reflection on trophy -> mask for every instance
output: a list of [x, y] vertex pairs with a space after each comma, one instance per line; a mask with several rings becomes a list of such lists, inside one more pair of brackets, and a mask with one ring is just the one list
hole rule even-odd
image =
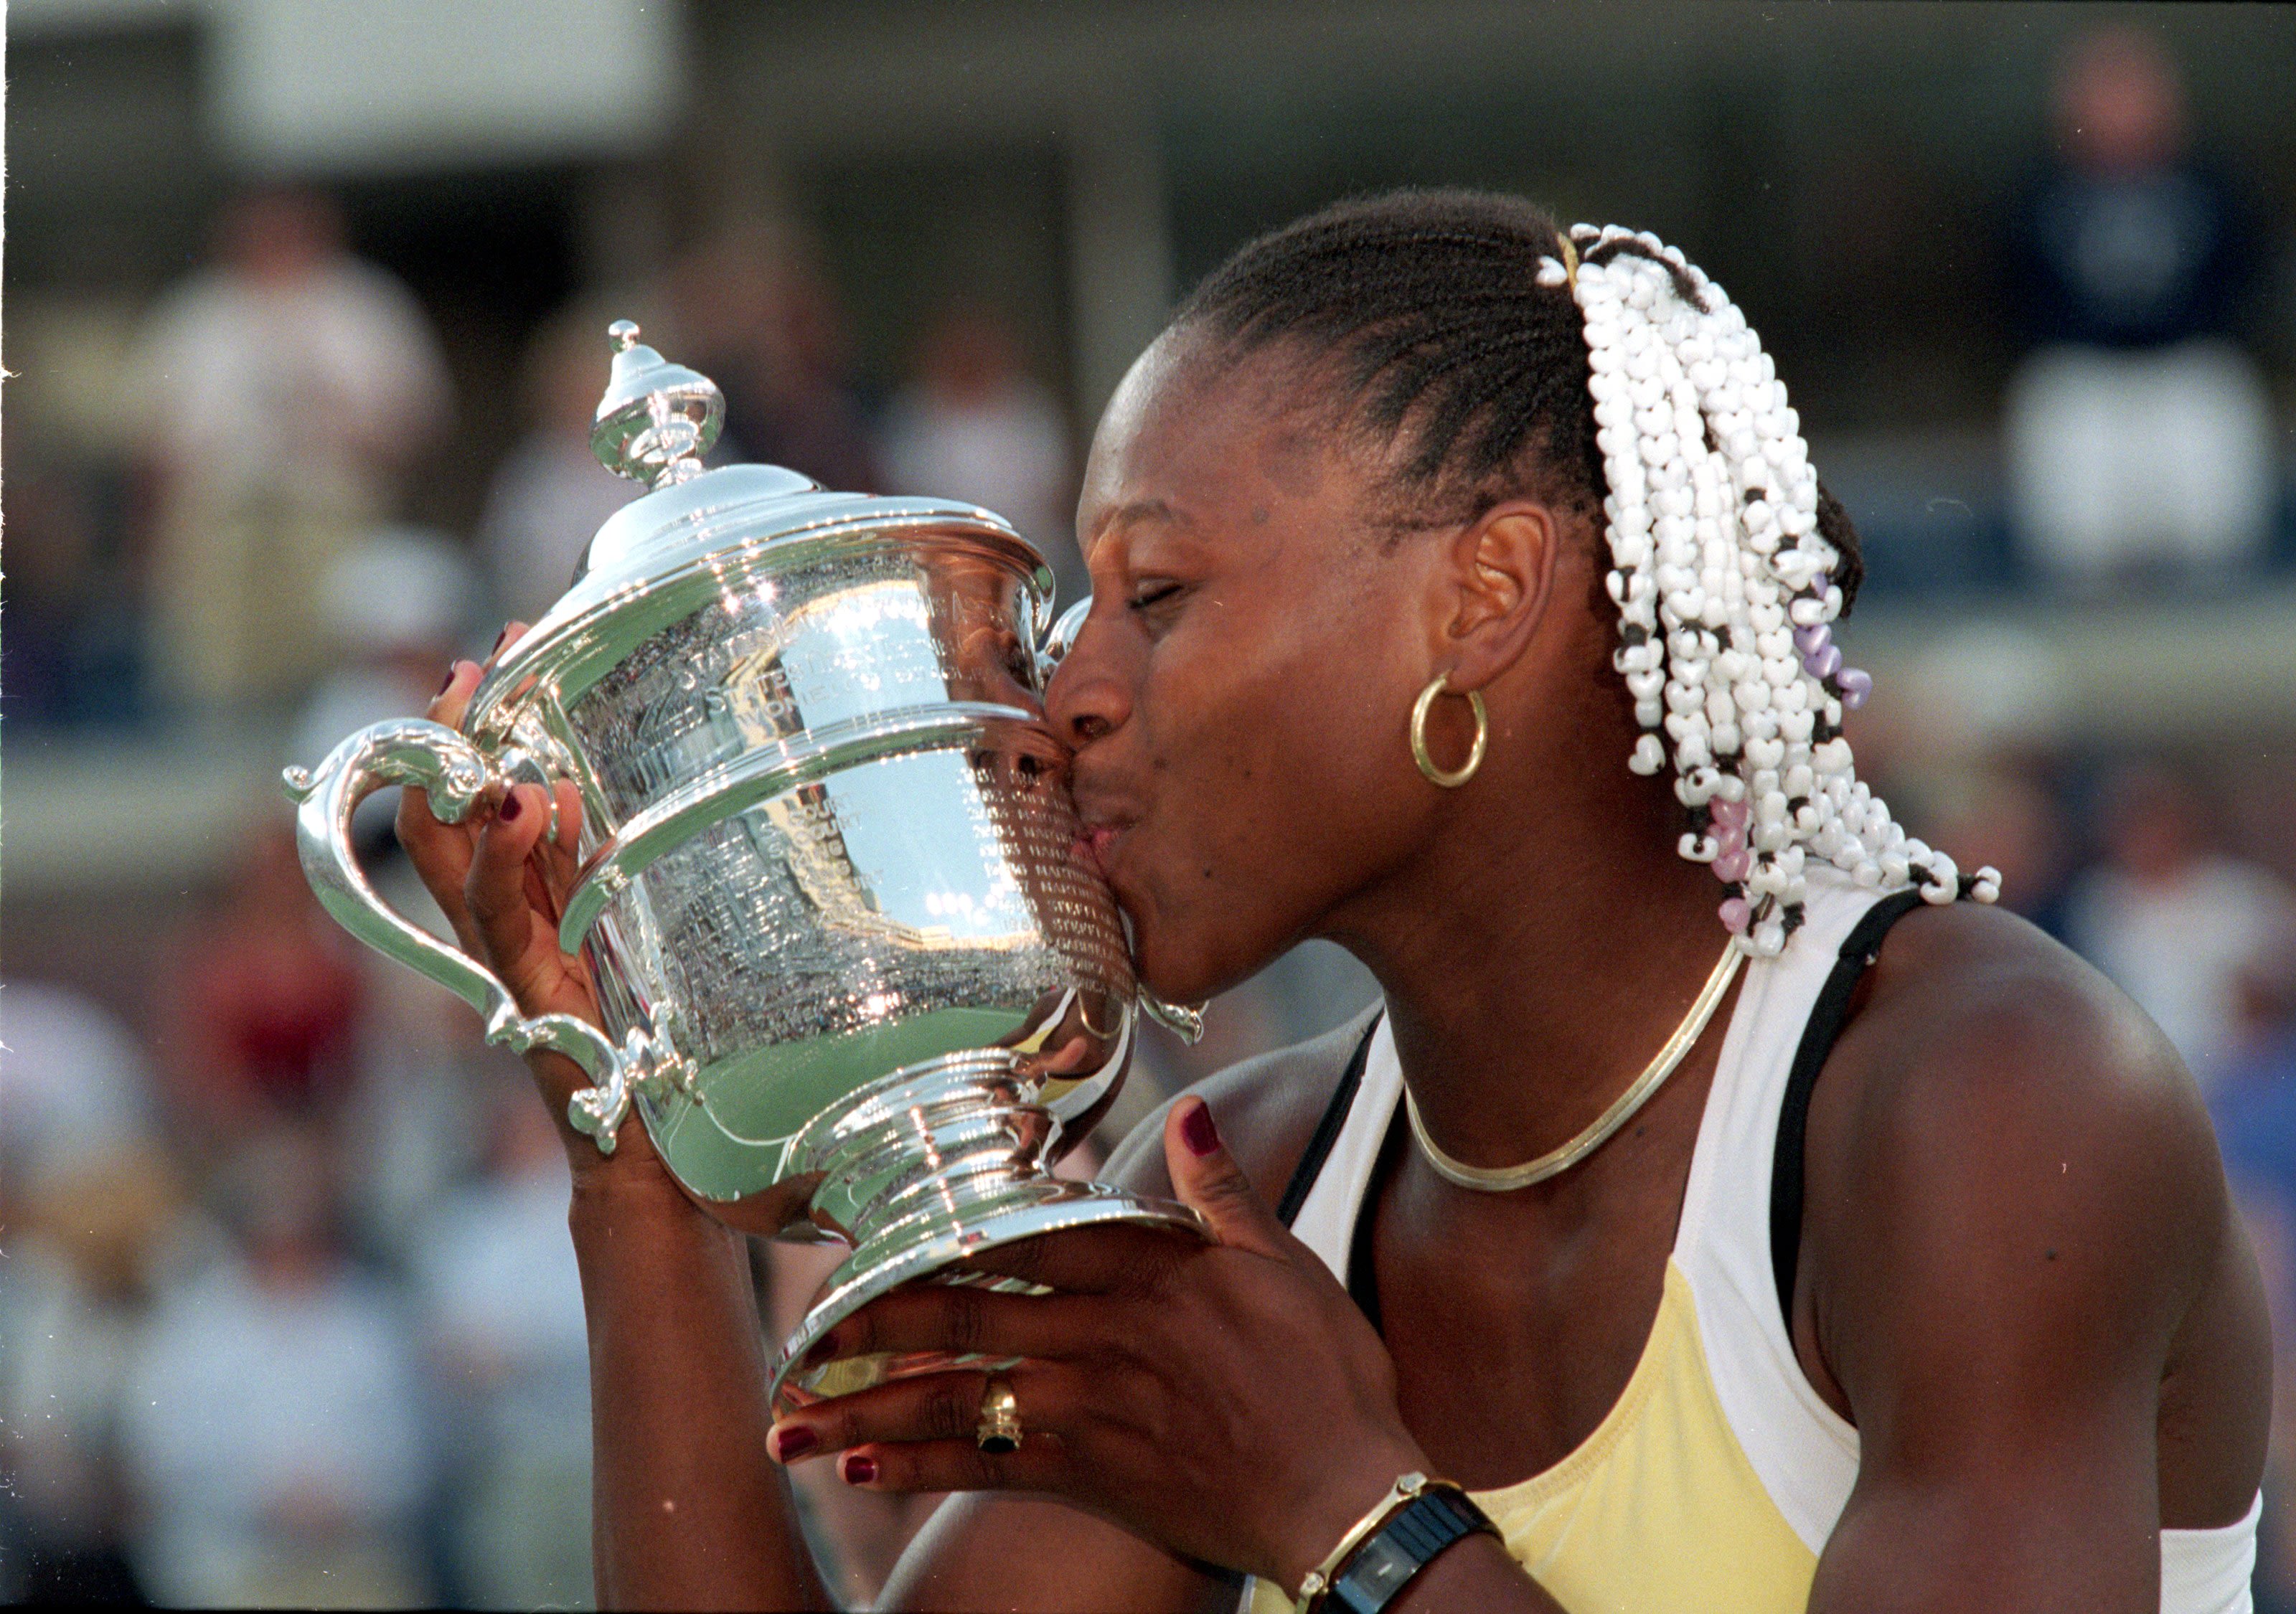
[[[1041, 684], [1061, 637], [1047, 623], [1051, 573], [1032, 546], [991, 512], [957, 504], [839, 494], [771, 465], [702, 468], [724, 406], [708, 379], [660, 359], [624, 321], [592, 443], [608, 468], [652, 487], [598, 530], [570, 593], [487, 669], [459, 731], [414, 718], [376, 725], [344, 741], [316, 770], [289, 769], [305, 871], [331, 914], [363, 940], [455, 990], [482, 1013], [490, 1040], [570, 1055], [594, 1082], [573, 1099], [572, 1120], [608, 1152], [633, 1107], [686, 1191], [737, 1227], [853, 1244], [775, 1364], [775, 1397], [784, 1407], [943, 1362], [925, 1357], [832, 1365], [832, 1381], [796, 1365], [815, 1340], [866, 1300], [988, 1247], [1061, 1229], [1111, 1221], [1194, 1228], [1189, 1210], [1052, 1176], [1046, 1167], [1113, 1094], [1131, 1050], [1136, 989], [1112, 895], [1079, 852], [1062, 751], [1038, 717]], [[489, 971], [385, 907], [355, 860], [348, 829], [360, 799], [388, 783], [422, 787], [439, 818], [457, 821], [516, 782], [566, 780], [581, 795], [580, 873], [565, 904], [559, 941], [590, 964], [605, 1028], [562, 1014], [525, 1019]]]

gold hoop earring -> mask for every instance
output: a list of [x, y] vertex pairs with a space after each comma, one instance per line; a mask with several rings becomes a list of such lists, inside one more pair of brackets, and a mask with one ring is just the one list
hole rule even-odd
[[1454, 789], [1464, 785], [1478, 772], [1486, 754], [1488, 729], [1486, 708], [1479, 691], [1465, 692], [1475, 718], [1475, 733], [1469, 755], [1461, 767], [1449, 773], [1437, 766], [1426, 742], [1425, 725], [1435, 698], [1447, 691], [1448, 673], [1439, 675], [1420, 692], [1413, 709], [1410, 726], [1410, 741], [1414, 762], [1424, 777], [1440, 788]]

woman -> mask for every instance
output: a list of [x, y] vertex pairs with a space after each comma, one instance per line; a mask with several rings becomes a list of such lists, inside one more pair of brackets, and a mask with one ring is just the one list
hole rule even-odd
[[[774, 1463], [826, 1462], [865, 1488], [962, 1491], [914, 1544], [886, 1596], [903, 1609], [1181, 1609], [1278, 1608], [1337, 1577], [1336, 1608], [1529, 1610], [2243, 1609], [2269, 1373], [2259, 1286], [2194, 1089], [2154, 1030], [2092, 971], [2018, 920], [1955, 898], [1991, 889], [1894, 827], [1834, 730], [1866, 687], [1829, 641], [1857, 578], [1855, 537], [1815, 483], [1768, 363], [1718, 289], [1646, 236], [1573, 231], [1508, 198], [1438, 192], [1344, 204], [1253, 244], [1212, 277], [1133, 369], [1099, 428], [1078, 520], [1096, 589], [1093, 611], [1046, 696], [1095, 855], [1133, 921], [1143, 979], [1169, 1000], [1209, 997], [1310, 935], [1347, 945], [1382, 980], [1380, 1015], [1215, 1077], [1136, 1135], [1109, 1175], [1198, 1207], [1218, 1235], [1201, 1249], [1131, 1228], [1037, 1240], [980, 1263], [1056, 1289], [1035, 1298], [950, 1288], [894, 1295], [837, 1328], [824, 1352], [953, 1347], [1020, 1364], [888, 1384], [772, 1423], [740, 1243], [687, 1204], [634, 1134], [611, 1159], [576, 1138], [573, 1220], [594, 1334], [600, 1599], [613, 1604], [819, 1606]], [[547, 799], [521, 786], [481, 831], [441, 830], [414, 800], [405, 829], [435, 893], [534, 1012], [591, 1006], [546, 914], [566, 853], [541, 844]], [[1453, 1502], [1441, 1529], [1396, 1484], [1414, 1471], [1472, 1487], [1504, 1540]], [[434, 710], [452, 722], [478, 679], [463, 664]], [[1017, 1414], [1017, 1449], [986, 1451], [977, 1435]], [[572, 1069], [551, 1061], [537, 1075], [562, 1106]], [[1360, 1522], [1374, 1545], [1332, 1561]]]

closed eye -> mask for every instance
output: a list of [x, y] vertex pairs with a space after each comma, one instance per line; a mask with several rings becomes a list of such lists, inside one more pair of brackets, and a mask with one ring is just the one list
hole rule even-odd
[[1184, 586], [1176, 582], [1160, 582], [1145, 586], [1132, 595], [1128, 603], [1134, 610], [1143, 610], [1172, 598], [1181, 592]]

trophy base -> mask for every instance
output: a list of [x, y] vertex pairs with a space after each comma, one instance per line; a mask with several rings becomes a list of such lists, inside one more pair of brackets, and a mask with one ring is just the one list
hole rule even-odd
[[[966, 1257], [1032, 1237], [1095, 1225], [1121, 1223], [1203, 1233], [1202, 1219], [1185, 1206], [1053, 1176], [1043, 1164], [1060, 1127], [1032, 1098], [1034, 1082], [1021, 1077], [1009, 1050], [984, 1050], [955, 1054], [895, 1072], [857, 1095], [858, 1101], [807, 1127], [791, 1144], [792, 1170], [823, 1173], [813, 1203], [815, 1217], [853, 1241], [853, 1253], [837, 1267], [775, 1362], [770, 1392], [776, 1413], [900, 1378], [980, 1363], [983, 1358], [934, 1352], [849, 1357], [808, 1371], [802, 1358], [837, 1323], [901, 1284], [931, 1277]], [[939, 1281], [1042, 1293], [1038, 1285], [960, 1271]]]

